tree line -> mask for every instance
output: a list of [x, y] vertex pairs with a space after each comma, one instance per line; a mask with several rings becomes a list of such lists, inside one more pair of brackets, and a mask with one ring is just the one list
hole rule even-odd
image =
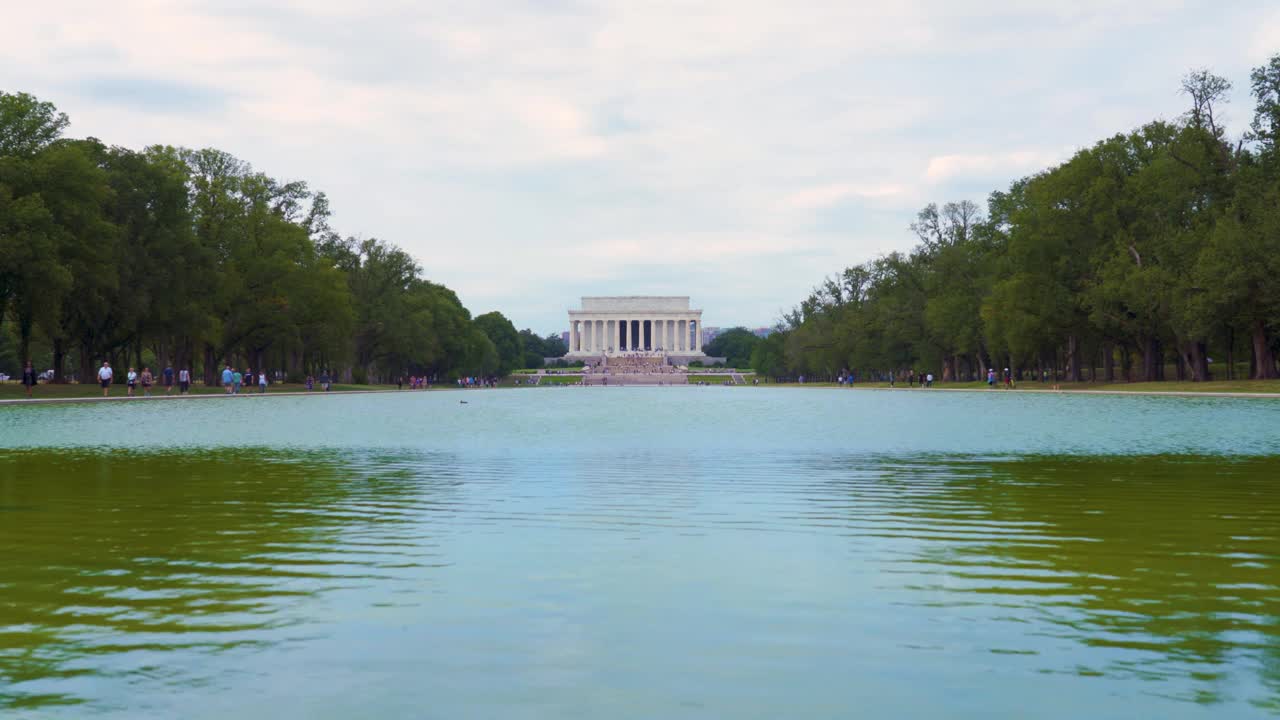
[[154, 145], [139, 151], [63, 135], [70, 121], [55, 106], [24, 93], [0, 93], [0, 370], [13, 374], [22, 360], [34, 357], [60, 381], [70, 373], [90, 379], [99, 363], [191, 367], [209, 383], [222, 362], [278, 370], [293, 378], [324, 370], [354, 382], [388, 382], [402, 374], [450, 377], [499, 375], [525, 363], [526, 346], [508, 320], [496, 311], [473, 319], [453, 290], [424, 278], [423, 269], [408, 253], [385, 241], [342, 236], [330, 226], [329, 200], [304, 182], [276, 180], [224, 151]]
[[1158, 120], [1082, 149], [1064, 162], [991, 193], [984, 208], [968, 200], [924, 207], [910, 227], [920, 242], [910, 251], [891, 253], [828, 278], [779, 322], [779, 329], [752, 349], [752, 366], [769, 375], [835, 375], [846, 368], [865, 378], [912, 370], [938, 373], [943, 379], [980, 379], [993, 367], [1018, 374], [1048, 372], [1067, 380], [1164, 380], [1168, 374], [1194, 381], [1237, 377], [1247, 357], [1249, 378], [1276, 379], [1280, 334], [1280, 58], [1279, 54], [1251, 72], [1252, 122], [1233, 142], [1221, 117], [1232, 82], [1203, 69], [1190, 72], [1181, 84], [1189, 109], [1174, 121]]

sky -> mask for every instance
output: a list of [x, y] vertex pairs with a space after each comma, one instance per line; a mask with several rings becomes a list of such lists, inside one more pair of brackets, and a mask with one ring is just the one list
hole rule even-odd
[[417, 257], [427, 278], [453, 288], [474, 315], [499, 309], [519, 327], [558, 333], [582, 295], [689, 295], [709, 326], [770, 326], [826, 276], [914, 243], [908, 227], [923, 204], [967, 199], [984, 203], [989, 192], [1064, 159], [1077, 149], [1155, 119], [1175, 119], [1188, 105], [1178, 86], [1185, 71], [1206, 66], [1237, 85], [1225, 114], [1235, 135], [1249, 122], [1248, 70], [1280, 50], [1280, 4], [1268, 1], [1074, 0], [1068, 2], [840, 1], [478, 0], [472, 2], [277, 0], [23, 2], [0, 0], [0, 90], [30, 92], [71, 116], [69, 135], [135, 148], [156, 144], [219, 148], [282, 180], [304, 180], [330, 197], [335, 230], [394, 243]]

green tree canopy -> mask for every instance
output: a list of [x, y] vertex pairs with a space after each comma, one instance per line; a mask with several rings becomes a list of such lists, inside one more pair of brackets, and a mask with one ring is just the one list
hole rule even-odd
[[743, 327], [735, 327], [722, 332], [703, 348], [706, 355], [714, 357], [725, 357], [727, 365], [731, 367], [745, 368], [750, 366], [752, 353], [760, 339], [749, 330]]

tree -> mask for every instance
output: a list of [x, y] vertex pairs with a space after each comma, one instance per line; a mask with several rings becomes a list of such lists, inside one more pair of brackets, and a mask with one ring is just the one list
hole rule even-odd
[[6, 352], [30, 356], [33, 342], [46, 349], [59, 380], [68, 357], [87, 378], [102, 358], [134, 364], [171, 363], [203, 371], [207, 383], [223, 362], [282, 370], [292, 377], [321, 370], [363, 379], [389, 379], [407, 370], [448, 377], [462, 372], [491, 374], [499, 369], [499, 351], [450, 289], [426, 280], [414, 258], [389, 243], [344, 237], [329, 226], [329, 199], [298, 180], [278, 181], [222, 150], [153, 146], [140, 151], [106, 145], [94, 139], [60, 139], [68, 120], [51, 105], [24, 94], [0, 94], [0, 329], [17, 337]]
[[39, 100], [33, 96], [22, 92], [12, 94], [0, 91], [0, 156], [31, 157], [60, 137], [69, 124], [69, 118], [51, 103]]
[[504, 376], [508, 375], [514, 370], [524, 366], [525, 352], [519, 335], [510, 321], [499, 312], [494, 311], [476, 317], [473, 322], [488, 338], [493, 344], [498, 355], [497, 374]]
[[704, 347], [704, 352], [708, 355], [714, 357], [725, 357], [727, 366], [741, 368], [750, 367], [752, 354], [760, 339], [744, 327], [735, 327], [721, 333], [711, 342]]

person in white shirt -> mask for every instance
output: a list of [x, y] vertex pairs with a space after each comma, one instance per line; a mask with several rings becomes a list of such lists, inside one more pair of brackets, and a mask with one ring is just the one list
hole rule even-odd
[[111, 383], [113, 379], [113, 372], [108, 362], [104, 361], [98, 373], [99, 378], [104, 397], [108, 396]]
[[138, 381], [138, 374], [131, 366], [127, 373], [126, 379], [127, 381], [127, 393], [129, 397], [133, 396], [136, 385]]
[[179, 371], [178, 377], [180, 394], [185, 394], [189, 391], [190, 385], [190, 370], [184, 368]]

